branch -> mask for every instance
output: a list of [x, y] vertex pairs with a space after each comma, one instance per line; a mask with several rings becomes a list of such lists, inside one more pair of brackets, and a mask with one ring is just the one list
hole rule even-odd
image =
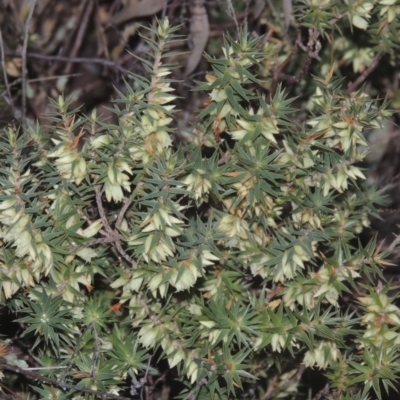
[[110, 226], [106, 216], [102, 202], [101, 195], [101, 189], [100, 185], [96, 185], [95, 187], [96, 201], [100, 216], [104, 227], [109, 234], [113, 235], [114, 232]]
[[133, 200], [132, 199], [132, 195], [126, 202], [119, 212], [116, 223], [116, 228], [120, 228], [122, 221], [127, 210], [131, 204]]
[[281, 72], [282, 69], [290, 62], [293, 57], [295, 53], [293, 51], [281, 65], [277, 69], [274, 75], [273, 84], [271, 87], [271, 96], [274, 93], [278, 79], [284, 80], [290, 83], [296, 83], [300, 82], [307, 73], [309, 69], [313, 58], [320, 60], [320, 58], [318, 54], [321, 49], [321, 44], [318, 38], [320, 33], [315, 29], [309, 29], [309, 37], [308, 42], [306, 46], [302, 44], [300, 29], [298, 32], [296, 42], [294, 49], [296, 49], [296, 51], [299, 46], [306, 54], [306, 58], [304, 63], [300, 72], [297, 76], [288, 75]]
[[204, 378], [202, 378], [202, 379], [198, 381], [196, 385], [188, 394], [183, 400], [195, 400], [196, 398], [195, 393], [196, 395], [196, 391], [198, 391], [202, 386], [207, 384], [207, 380]]
[[36, 0], [31, 0], [29, 12], [26, 20], [24, 36], [22, 54], [21, 52], [22, 62], [22, 118], [21, 116], [23, 126], [26, 127], [26, 87], [27, 81], [26, 83], [27, 71], [27, 50], [29, 35], [29, 31], [34, 9], [36, 4]]
[[361, 85], [377, 66], [379, 62], [383, 55], [383, 53], [378, 53], [375, 57], [369, 66], [364, 71], [353, 83], [349, 83], [347, 91], [347, 93], [351, 93], [352, 92], [360, 85]]
[[[0, 382], [0, 387], [4, 388], [2, 389], [10, 393], [14, 397], [10, 397], [10, 399], [14, 399], [24, 400], [24, 398], [16, 393], [14, 392], [5, 385]], [[8, 396], [3, 398], [5, 400], [9, 398], [8, 395], [3, 394], [4, 396]]]
[[235, 12], [234, 7], [231, 0], [227, 0], [228, 10], [228, 14], [233, 20], [235, 24], [236, 28], [236, 29], [239, 35], [239, 26], [238, 21], [236, 17], [236, 13]]
[[166, 12], [168, 7], [168, 0], [164, 0], [163, 8], [162, 11], [162, 15], [161, 20], [164, 20], [166, 16]]
[[5, 59], [5, 54], [3, 41], [2, 32], [0, 28], [0, 46], [1, 64], [3, 72], [3, 76], [7, 94], [9, 99], [9, 104], [11, 107], [14, 118], [16, 118], [16, 110], [15, 110], [8, 79], [6, 68]]
[[75, 253], [85, 248], [91, 247], [99, 244], [110, 243], [114, 242], [118, 240], [123, 237], [121, 235], [117, 236], [110, 236], [105, 233], [105, 237], [91, 240], [86, 243], [79, 246], [73, 246], [71, 247], [66, 251]]
[[75, 357], [81, 343], [81, 340], [88, 330], [90, 326], [90, 324], [88, 324], [85, 328], [84, 330], [78, 338], [75, 346], [71, 355], [70, 359], [61, 376], [61, 382], [64, 383], [65, 383], [65, 379], [67, 375], [72, 367]]
[[278, 83], [279, 76], [282, 70], [288, 65], [295, 55], [297, 53], [299, 44], [301, 39], [301, 32], [299, 29], [297, 32], [297, 38], [294, 46], [293, 47], [291, 52], [283, 62], [276, 68], [273, 79], [271, 84], [270, 93], [271, 98], [273, 97]]
[[[102, 202], [101, 197], [101, 189], [100, 185], [95, 185], [96, 200], [100, 216], [104, 226], [107, 232], [107, 237], [111, 239], [110, 242], [115, 241], [115, 245], [119, 254], [128, 262], [133, 266], [136, 266], [136, 261], [129, 256], [122, 247], [120, 239], [121, 235], [117, 231], [112, 229], [107, 219]], [[132, 200], [130, 198], [122, 208], [118, 216], [117, 223], [117, 229], [121, 225], [123, 217], [126, 211], [131, 204]]]
[[51, 385], [58, 387], [62, 389], [68, 389], [77, 392], [85, 393], [93, 395], [102, 399], [128, 400], [132, 400], [129, 398], [99, 391], [90, 389], [67, 383], [61, 382], [55, 379], [43, 376], [35, 372], [4, 363], [0, 363], [0, 370], [6, 370], [21, 374], [33, 380], [38, 380]]
[[[88, 25], [90, 16], [93, 12], [94, 2], [92, 1], [87, 0], [85, 6], [84, 4], [84, 8], [86, 7], [82, 20], [80, 22], [79, 28], [77, 34], [74, 45], [71, 52], [71, 56], [74, 57], [77, 55], [82, 44], [82, 41]], [[65, 73], [69, 74], [71, 72], [72, 64], [68, 63], [65, 69]]]
[[388, 249], [389, 251], [393, 251], [395, 248], [400, 242], [400, 235], [398, 236], [397, 236], [389, 246]]
[[[49, 61], [61, 61], [69, 63], [80, 63], [99, 64], [111, 67], [116, 70], [124, 74], [130, 73], [129, 71], [116, 63], [112, 61], [105, 59], [101, 58], [79, 57], [72, 57], [53, 55], [45, 55], [37, 53], [28, 52], [26, 55], [30, 58], [39, 59]], [[15, 51], [5, 51], [5, 55], [17, 57], [22, 57], [21, 52]]]
[[270, 385], [267, 391], [261, 400], [268, 400], [273, 398], [288, 388], [293, 384], [300, 381], [300, 380], [305, 369], [305, 365], [301, 365], [298, 370], [290, 379], [286, 380], [283, 384], [279, 386], [274, 388], [274, 386]]
[[317, 393], [313, 400], [322, 400], [323, 397], [328, 395], [329, 393], [329, 384], [326, 385], [326, 386]]
[[122, 247], [121, 242], [119, 241], [116, 242], [116, 247], [121, 256], [128, 262], [132, 264], [132, 266], [136, 266], [136, 261], [129, 256]]
[[344, 12], [340, 14], [336, 17], [335, 17], [330, 20], [329, 19], [329, 24], [334, 24], [340, 20], [347, 15], [348, 15], [349, 12], [347, 11], [345, 12]]

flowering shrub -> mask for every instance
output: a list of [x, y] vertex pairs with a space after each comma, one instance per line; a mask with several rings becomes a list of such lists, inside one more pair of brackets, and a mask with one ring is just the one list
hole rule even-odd
[[[389, 294], [381, 270], [389, 262], [374, 238], [366, 245], [357, 239], [383, 195], [376, 188], [364, 188], [364, 174], [359, 166], [366, 153], [359, 150], [365, 143], [363, 130], [380, 126], [389, 113], [384, 102], [371, 99], [363, 91], [344, 93], [341, 79], [333, 78], [333, 72], [315, 80], [317, 86], [303, 121], [275, 77], [265, 70], [264, 56], [269, 47], [243, 33], [238, 40], [226, 38], [221, 59], [206, 56], [213, 69], [197, 89], [207, 92], [209, 99], [200, 111], [188, 145], [173, 147], [176, 97], [169, 78], [172, 66], [162, 61], [176, 30], [164, 19], [154, 33], [152, 60], [143, 60], [150, 77], [136, 76], [113, 108], [120, 122], [113, 126], [95, 115], [83, 118], [62, 96], [54, 102], [51, 131], [46, 134], [39, 125], [24, 132], [10, 126], [1, 135], [0, 246], [1, 302], [15, 312], [25, 338], [32, 338], [32, 357], [44, 368], [38, 373], [27, 369], [28, 362], [7, 351], [11, 338], [2, 338], [0, 369], [26, 373], [41, 399], [127, 398], [126, 387], [132, 382], [131, 395], [140, 390], [142, 376], [161, 374], [159, 360], [166, 360], [182, 383], [180, 399], [202, 399], [307, 397], [301, 377], [306, 368], [320, 370], [326, 384], [314, 398], [345, 399], [366, 399], [368, 394], [381, 398], [381, 389], [393, 387], [398, 369], [400, 311]], [[348, 20], [357, 28], [366, 29], [375, 3], [390, 25], [397, 10], [389, 1], [349, 2]], [[317, 15], [322, 31], [331, 25], [322, 18], [331, 1], [311, 1], [301, 6], [310, 8], [307, 18]], [[263, 85], [269, 85], [272, 96], [263, 95]], [[313, 46], [308, 55], [319, 47], [315, 34]], [[271, 79], [259, 79], [254, 71]]]

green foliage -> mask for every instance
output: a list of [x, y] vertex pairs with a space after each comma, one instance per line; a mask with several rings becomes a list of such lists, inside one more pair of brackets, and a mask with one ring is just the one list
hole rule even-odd
[[[61, 97], [51, 103], [56, 110], [50, 117], [52, 123], [48, 134], [39, 125], [24, 133], [10, 126], [2, 132], [0, 180], [0, 264], [1, 302], [16, 311], [25, 336], [32, 336], [37, 359], [44, 367], [65, 367], [43, 372], [62, 383], [57, 387], [36, 383], [40, 398], [81, 399], [78, 388], [85, 389], [87, 398], [94, 398], [97, 391], [114, 397], [125, 388], [128, 375], [136, 382], [144, 374], [158, 374], [157, 359], [166, 360], [184, 388], [178, 398], [193, 399], [264, 398], [307, 397], [307, 390], [299, 383], [304, 368], [323, 369], [328, 385], [324, 397], [332, 399], [366, 399], [368, 394], [381, 398], [383, 389], [393, 387], [398, 371], [400, 311], [383, 281], [382, 268], [389, 263], [374, 239], [366, 244], [357, 239], [384, 195], [374, 188], [365, 189], [359, 164], [365, 155], [358, 147], [366, 144], [363, 133], [367, 128], [378, 127], [389, 114], [385, 104], [361, 92], [344, 93], [341, 80], [330, 75], [315, 79], [316, 90], [305, 113], [298, 112], [280, 84], [270, 99], [263, 94], [264, 55], [269, 50], [243, 32], [238, 40], [225, 38], [222, 59], [206, 56], [213, 69], [197, 89], [208, 92], [209, 100], [200, 113], [189, 145], [173, 148], [175, 104], [167, 50], [177, 31], [165, 19], [153, 33], [152, 56], [142, 60], [149, 77], [132, 75], [133, 82], [116, 102], [117, 126], [101, 120], [94, 111], [90, 117], [82, 117], [77, 110], [69, 111], [70, 102]], [[303, 25], [317, 27], [322, 35], [336, 26], [331, 20], [344, 11], [354, 27], [367, 30], [373, 11], [388, 19], [375, 38], [386, 33], [388, 44], [398, 8], [387, 1], [332, 2], [311, 0], [299, 6]]]

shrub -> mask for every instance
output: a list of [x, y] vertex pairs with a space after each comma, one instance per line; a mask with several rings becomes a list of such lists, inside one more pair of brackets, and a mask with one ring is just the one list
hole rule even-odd
[[[1, 369], [22, 372], [35, 381], [34, 388], [42, 399], [125, 398], [123, 390], [133, 380], [132, 393], [140, 387], [143, 375], [160, 373], [164, 359], [182, 383], [180, 399], [202, 399], [307, 397], [307, 390], [300, 382], [305, 368], [323, 370], [325, 377], [316, 398], [365, 399], [370, 391], [381, 399], [381, 388], [393, 387], [398, 369], [400, 310], [389, 295], [381, 269], [390, 262], [375, 238], [364, 244], [358, 237], [383, 199], [382, 192], [363, 185], [364, 175], [359, 166], [365, 155], [363, 130], [379, 126], [390, 114], [384, 102], [372, 99], [362, 91], [344, 93], [341, 80], [331, 73], [315, 79], [316, 91], [310, 98], [307, 112], [297, 112], [274, 74], [269, 79], [264, 58], [269, 46], [243, 32], [237, 41], [226, 36], [223, 48], [224, 58], [207, 57], [213, 69], [197, 89], [208, 92], [209, 99], [200, 111], [189, 144], [173, 147], [175, 105], [167, 50], [176, 33], [165, 18], [153, 32], [157, 40], [147, 42], [153, 50], [152, 59], [142, 59], [150, 77], [135, 76], [115, 104], [119, 125], [111, 125], [97, 116], [83, 117], [62, 97], [53, 103], [50, 132], [38, 125], [25, 131], [10, 126], [3, 130], [0, 143], [1, 159], [0, 219], [2, 245], [0, 249], [1, 303], [16, 313], [24, 337], [32, 338], [32, 355], [43, 368], [39, 373], [28, 370], [26, 361], [7, 351], [10, 338], [3, 340]], [[336, 24], [321, 17], [331, 1], [309, 2], [304, 24], [318, 17], [321, 31]], [[368, 26], [369, 3], [348, 6], [351, 23], [362, 30]], [[381, 13], [392, 13], [390, 3], [381, 1]], [[263, 94], [266, 86], [274, 94], [269, 97]]]

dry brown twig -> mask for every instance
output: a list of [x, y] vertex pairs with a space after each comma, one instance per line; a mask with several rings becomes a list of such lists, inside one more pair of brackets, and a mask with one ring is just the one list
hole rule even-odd
[[245, 11], [245, 17], [243, 21], [243, 28], [246, 33], [248, 30], [248, 20], [250, 4], [250, 0], [246, 0], [245, 3], [245, 8], [244, 13]]
[[110, 226], [107, 217], [106, 217], [104, 208], [102, 203], [101, 194], [101, 189], [100, 185], [96, 185], [95, 187], [96, 201], [98, 210], [104, 227], [109, 234], [113, 235], [114, 232]]
[[[136, 261], [129, 256], [122, 247], [121, 241], [120, 239], [122, 238], [118, 231], [112, 229], [105, 214], [105, 211], [102, 203], [101, 194], [101, 189], [100, 185], [96, 185], [95, 187], [96, 201], [98, 209], [103, 225], [105, 228], [107, 237], [109, 237], [111, 242], [115, 242], [115, 246], [119, 254], [129, 263], [133, 266], [136, 266]], [[122, 209], [118, 217], [117, 221], [121, 224], [124, 215], [131, 203], [129, 199]]]
[[[87, 29], [88, 23], [89, 23], [89, 19], [93, 11], [94, 6], [94, 2], [91, 0], [87, 0], [84, 7], [85, 11], [84, 11], [74, 43], [73, 47], [70, 54], [71, 58], [76, 57], [81, 47], [83, 38]], [[68, 63], [65, 69], [65, 73], [67, 74], [71, 73], [72, 63]]]
[[367, 78], [375, 69], [378, 65], [383, 55], [383, 53], [378, 53], [372, 61], [371, 63], [355, 81], [349, 84], [347, 89], [347, 93], [350, 93], [357, 89]]
[[283, 62], [276, 68], [271, 85], [270, 92], [271, 99], [272, 98], [275, 92], [276, 88], [278, 84], [279, 76], [281, 72], [291, 61], [297, 52], [298, 50], [299, 43], [301, 39], [301, 32], [299, 29], [297, 32], [297, 38], [291, 52]]
[[[10, 399], [17, 400], [24, 400], [24, 398], [18, 394], [13, 391], [5, 385], [4, 384], [0, 382], [0, 387], [4, 389], [3, 390], [10, 393]], [[4, 392], [3, 395], [8, 397], [4, 397], [4, 400], [6, 400], [9, 398]]]
[[[86, 3], [85, 1], [81, 1], [77, 10], [77, 11], [73, 10], [76, 17], [77, 17], [73, 28], [68, 31], [64, 39], [58, 55], [61, 56], [67, 56], [69, 51], [70, 51], [71, 47], [74, 43], [74, 38], [78, 29], [79, 29], [80, 24], [85, 9]], [[48, 73], [53, 76], [60, 66], [60, 64], [57, 59], [56, 61], [50, 68]]]
[[327, 384], [322, 390], [317, 393], [313, 400], [322, 400], [323, 397], [328, 395], [329, 393], [329, 384]]
[[[239, 35], [239, 26], [235, 11], [234, 7], [231, 0], [225, 0], [227, 1], [228, 9], [229, 13], [228, 11], [229, 16], [233, 19], [234, 23], [235, 23], [236, 29]], [[246, 13], [245, 18], [247, 15]]]
[[388, 251], [393, 251], [395, 248], [400, 242], [400, 235], [398, 235], [392, 242], [389, 246], [388, 249]]
[[4, 46], [1, 28], [0, 29], [0, 48], [1, 64], [3, 72], [4, 83], [6, 88], [6, 92], [8, 97], [8, 101], [12, 111], [14, 118], [16, 118], [16, 109], [15, 111], [14, 103], [12, 97], [6, 69], [5, 56]]
[[33, 14], [36, 4], [36, 0], [30, 0], [30, 6], [28, 15], [26, 19], [24, 33], [23, 46], [21, 54], [22, 60], [22, 112], [21, 110], [22, 115], [21, 117], [23, 126], [26, 127], [26, 111], [27, 113], [26, 106], [26, 100], [27, 94], [26, 96], [27, 74], [27, 51], [29, 36], [29, 31]]
[[[115, 62], [106, 59], [100, 58], [82, 57], [78, 57], [72, 58], [67, 56], [49, 55], [45, 55], [37, 53], [28, 52], [27, 57], [31, 58], [40, 59], [48, 61], [60, 61], [70, 63], [80, 63], [99, 64], [111, 67], [116, 70], [124, 74], [130, 73], [129, 71], [121, 66]], [[5, 55], [10, 56], [22, 57], [21, 52], [13, 51], [5, 51]]]
[[268, 400], [273, 398], [288, 388], [293, 384], [300, 381], [301, 378], [305, 370], [305, 366], [301, 365], [298, 370], [291, 378], [287, 380], [281, 385], [277, 387], [274, 387], [274, 385], [269, 385], [268, 389], [262, 398], [262, 400]]
[[90, 389], [80, 386], [58, 381], [57, 379], [50, 378], [39, 374], [30, 370], [28, 370], [1, 362], [0, 365], [0, 370], [6, 370], [21, 374], [32, 380], [37, 381], [41, 381], [62, 389], [67, 389], [72, 390], [76, 393], [85, 393], [90, 394], [102, 399], [126, 400], [130, 400], [132, 399], [123, 396], [119, 396], [113, 394]]
[[[321, 44], [319, 40], [319, 32], [315, 29], [309, 29], [309, 38], [306, 46], [303, 44], [301, 38], [301, 31], [302, 30], [298, 29], [297, 34], [297, 38], [294, 46], [293, 47], [292, 51], [288, 56], [277, 68], [274, 74], [273, 80], [271, 84], [271, 97], [274, 95], [277, 85], [279, 79], [285, 80], [290, 83], [296, 83], [301, 81], [308, 71], [310, 67], [312, 58], [320, 60], [319, 53], [321, 49]], [[302, 68], [299, 75], [295, 76], [287, 75], [281, 72], [292, 60], [297, 52], [299, 47], [305, 52], [306, 58]]]
[[164, 19], [165, 18], [168, 6], [168, 0], [164, 0], [164, 2], [162, 12], [162, 19]]
[[195, 400], [196, 396], [195, 397], [196, 391], [197, 391], [203, 386], [207, 384], [207, 380], [204, 378], [203, 378], [199, 380], [196, 385], [195, 388], [193, 388], [183, 400]]

